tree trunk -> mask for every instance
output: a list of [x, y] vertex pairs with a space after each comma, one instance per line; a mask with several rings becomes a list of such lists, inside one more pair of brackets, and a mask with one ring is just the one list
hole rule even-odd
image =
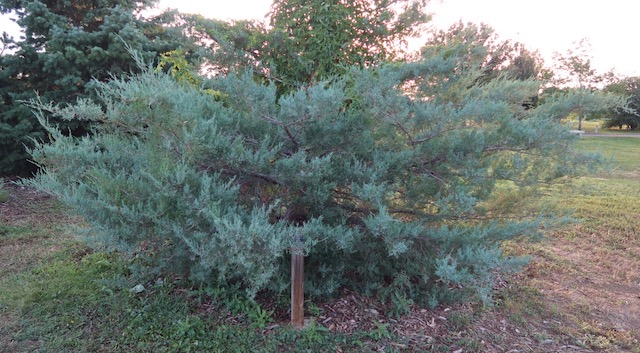
[[578, 116], [578, 130], [582, 130], [582, 116], [580, 113]]
[[304, 280], [303, 282], [304, 274], [304, 256], [302, 248], [296, 247], [292, 247], [291, 250], [291, 323], [294, 328], [299, 329], [303, 328], [304, 324]]

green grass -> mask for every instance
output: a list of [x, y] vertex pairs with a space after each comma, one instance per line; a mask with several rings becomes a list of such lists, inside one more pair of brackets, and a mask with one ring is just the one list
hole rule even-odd
[[283, 327], [263, 333], [264, 327], [256, 328], [250, 321], [229, 323], [223, 319], [229, 316], [218, 311], [206, 313], [198, 312], [197, 299], [205, 293], [186, 293], [172, 283], [162, 282], [146, 285], [146, 290], [138, 294], [130, 290], [135, 284], [127, 275], [127, 264], [117, 255], [93, 253], [76, 260], [69, 256], [49, 263], [45, 266], [0, 281], [0, 308], [7, 317], [21, 316], [2, 335], [13, 333], [11, 339], [20, 342], [39, 342], [41, 352], [280, 352], [319, 351], [368, 351], [367, 342], [393, 339], [392, 335], [382, 329], [372, 333], [360, 332], [348, 336], [332, 334], [323, 327], [313, 323], [302, 332]]
[[[582, 130], [588, 133], [595, 133], [596, 127], [599, 134], [605, 134], [603, 135], [612, 134], [617, 134], [615, 135], [624, 134], [636, 134], [640, 133], [639, 131], [633, 131], [626, 129], [620, 129], [616, 127], [608, 128], [602, 128], [606, 120], [582, 120]], [[566, 122], [570, 129], [578, 129], [578, 123], [577, 118], [573, 117]]]
[[[598, 121], [594, 121], [584, 120], [582, 122], [582, 130], [588, 133], [594, 133], [597, 126], [599, 134], [600, 133], [604, 133], [606, 131], [603, 131], [602, 126], [602, 122]], [[578, 129], [578, 122], [577, 120], [573, 120], [569, 122], [569, 125], [571, 129]]]
[[606, 138], [600, 137], [590, 137], [586, 136], [578, 141], [578, 148], [583, 151], [600, 153], [606, 157], [612, 158], [614, 161], [615, 168], [624, 171], [640, 172], [640, 138], [632, 137], [610, 137]]
[[[545, 242], [524, 246], [517, 244], [507, 250], [519, 254], [532, 254], [535, 262], [527, 269], [529, 279], [507, 296], [504, 312], [516, 320], [538, 321], [539, 315], [527, 312], [535, 300], [542, 304], [546, 301], [553, 305], [538, 305], [543, 311], [549, 309], [548, 318], [556, 311], [563, 327], [548, 331], [553, 335], [561, 335], [574, 337], [570, 344], [610, 352], [628, 351], [640, 353], [640, 323], [635, 314], [640, 306], [626, 298], [637, 295], [637, 284], [640, 279], [640, 212], [638, 208], [640, 199], [640, 139], [629, 137], [585, 137], [578, 141], [578, 149], [585, 151], [598, 152], [612, 159], [612, 170], [593, 176], [579, 178], [548, 188], [542, 197], [528, 199], [528, 203], [537, 207], [542, 205], [571, 213], [574, 220], [564, 227], [551, 232]], [[548, 292], [538, 298], [523, 295], [523, 287]]]
[[[52, 229], [44, 227], [22, 225], [0, 224], [0, 245], [18, 241], [23, 242], [34, 239], [41, 238], [49, 238], [52, 233]], [[61, 227], [56, 230], [61, 231]]]
[[[26, 352], [269, 352], [323, 352], [328, 351], [361, 352], [375, 351], [391, 342], [406, 346], [403, 338], [386, 329], [386, 324], [380, 324], [372, 332], [359, 331], [348, 334], [335, 333], [312, 321], [304, 330], [295, 330], [282, 323], [275, 325], [271, 312], [262, 309], [260, 305], [241, 294], [217, 289], [194, 289], [181, 279], [135, 278], [130, 275], [127, 262], [119, 255], [92, 251], [71, 239], [62, 225], [69, 219], [52, 217], [61, 211], [48, 200], [40, 201], [42, 207], [32, 203], [25, 208], [25, 212], [34, 213], [36, 218], [29, 226], [22, 218], [0, 226], [0, 246], [2, 265], [0, 278], [0, 351], [9, 353]], [[142, 283], [146, 289], [139, 293], [131, 289]]]

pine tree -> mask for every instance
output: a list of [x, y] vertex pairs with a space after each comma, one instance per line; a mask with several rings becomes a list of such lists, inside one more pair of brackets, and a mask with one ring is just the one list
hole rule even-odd
[[[114, 75], [126, 74], [138, 68], [127, 49], [127, 45], [139, 51], [146, 61], [156, 62], [159, 54], [184, 46], [187, 42], [175, 26], [161, 26], [171, 22], [173, 14], [163, 14], [151, 19], [141, 19], [138, 12], [153, 3], [149, 1], [128, 1], [104, 0], [82, 1], [26, 0], [20, 1], [2, 0], [0, 4], [0, 14], [12, 12], [25, 35], [17, 40], [5, 36], [4, 42], [8, 50], [0, 58], [0, 174], [13, 173], [27, 173], [35, 167], [28, 162], [24, 145], [31, 145], [33, 139], [45, 139], [46, 136], [30, 110], [19, 101], [35, 98], [36, 92], [42, 101], [53, 101], [61, 104], [74, 103], [79, 97], [93, 96], [92, 78], [102, 82]], [[64, 127], [75, 134], [82, 134], [87, 127], [76, 121], [67, 121]]]

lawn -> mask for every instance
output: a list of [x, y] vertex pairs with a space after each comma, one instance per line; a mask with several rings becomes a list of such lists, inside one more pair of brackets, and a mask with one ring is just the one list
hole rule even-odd
[[[604, 138], [585, 136], [579, 143], [580, 149], [584, 151], [597, 152], [612, 159], [612, 166], [615, 170], [623, 172], [636, 173], [640, 171], [640, 157], [639, 153], [640, 137], [614, 137]], [[616, 175], [615, 172], [612, 177]]]
[[346, 352], [405, 351], [428, 352], [640, 352], [640, 225], [640, 138], [596, 137], [584, 136], [578, 143], [581, 150], [599, 151], [613, 161], [611, 170], [548, 187], [543, 193], [519, 201], [532, 209], [549, 206], [571, 213], [571, 218], [564, 227], [547, 231], [547, 237], [540, 242], [528, 244], [505, 244], [506, 252], [531, 255], [531, 262], [520, 274], [504, 278], [495, 285], [495, 307], [483, 307], [477, 303], [466, 303], [429, 309], [416, 307], [403, 316], [388, 315], [377, 300], [347, 292], [340, 298], [324, 302], [306, 302], [307, 328], [299, 332], [287, 326], [286, 298], [260, 298], [256, 303], [241, 295], [220, 290], [185, 286], [181, 278], [157, 278], [151, 281], [134, 278], [128, 273], [127, 265], [118, 255], [95, 252], [78, 242], [73, 235], [82, 224], [81, 219], [65, 214], [64, 208], [55, 200], [28, 189], [6, 184], [9, 198], [0, 204], [0, 317], [0, 352], [12, 352]]

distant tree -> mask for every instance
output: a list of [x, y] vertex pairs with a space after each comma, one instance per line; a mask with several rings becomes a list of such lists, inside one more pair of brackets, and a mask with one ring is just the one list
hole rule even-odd
[[509, 62], [505, 70], [511, 78], [518, 80], [536, 79], [537, 80], [548, 80], [551, 76], [551, 72], [544, 67], [544, 61], [539, 52], [537, 51], [530, 51], [522, 43], [515, 43], [512, 52], [513, 53], [509, 59]]
[[[574, 90], [591, 92], [598, 89], [598, 86], [603, 82], [604, 76], [598, 74], [596, 70], [592, 67], [591, 61], [590, 44], [587, 39], [583, 39], [575, 43], [575, 48], [569, 48], [565, 54], [555, 53], [554, 57], [556, 64], [553, 80], [555, 86], [569, 91]], [[582, 130], [582, 122], [586, 112], [578, 108], [575, 112], [578, 118], [578, 130]]]
[[555, 53], [554, 58], [556, 62], [555, 70], [554, 83], [558, 86], [576, 86], [580, 88], [593, 88], [601, 81], [601, 77], [597, 73], [597, 72], [592, 66], [591, 45], [587, 39], [583, 39], [574, 43], [575, 47], [567, 50], [566, 53]]
[[[31, 139], [46, 139], [46, 136], [30, 110], [19, 101], [34, 98], [37, 93], [42, 101], [54, 101], [62, 104], [73, 103], [80, 97], [92, 96], [96, 84], [90, 84], [91, 80], [103, 81], [111, 77], [139, 70], [125, 46], [133, 47], [150, 63], [156, 61], [159, 54], [184, 46], [187, 42], [177, 27], [168, 25], [172, 22], [173, 14], [169, 13], [150, 19], [140, 18], [140, 11], [151, 5], [153, 1], [123, 0], [64, 1], [48, 0], [0, 0], [0, 13], [11, 13], [24, 32], [23, 36], [17, 39], [4, 35], [3, 43], [7, 49], [0, 58], [0, 174], [27, 172], [35, 167], [28, 162], [24, 145], [31, 145]], [[63, 128], [79, 135], [86, 129], [85, 125], [77, 121], [66, 121]]]
[[488, 81], [496, 77], [499, 70], [504, 69], [508, 63], [512, 47], [510, 42], [500, 40], [496, 34], [494, 29], [485, 24], [478, 25], [471, 23], [458, 22], [446, 30], [435, 31], [423, 46], [423, 51], [442, 50], [447, 49], [449, 55], [456, 56], [465, 59], [460, 62], [460, 66], [456, 70], [482, 70], [481, 78]]
[[629, 77], [608, 85], [605, 89], [605, 91], [628, 97], [628, 105], [627, 109], [615, 109], [607, 111], [605, 115], [606, 121], [603, 127], [617, 127], [621, 129], [626, 126], [630, 130], [636, 130], [640, 129], [640, 77]]
[[[468, 77], [476, 77], [477, 83], [488, 83], [499, 77], [517, 80], [537, 80], [544, 81], [548, 79], [550, 75], [548, 71], [544, 69], [544, 63], [538, 52], [530, 52], [522, 43], [501, 40], [492, 28], [484, 24], [464, 23], [460, 22], [445, 30], [440, 30], [433, 33], [425, 43], [422, 49], [423, 54], [429, 52], [443, 50], [449, 55], [465, 59], [460, 61], [456, 71], [465, 70], [476, 70], [476, 74]], [[538, 98], [538, 92], [533, 92], [532, 96], [522, 102], [524, 108], [529, 108], [537, 104]]]
[[521, 43], [500, 39], [492, 28], [485, 24], [479, 24], [458, 22], [446, 30], [435, 31], [424, 44], [423, 50], [436, 47], [448, 47], [450, 51], [458, 45], [466, 48], [471, 52], [464, 53], [468, 67], [479, 67], [482, 72], [482, 80], [490, 81], [500, 75], [517, 80], [544, 80], [550, 78], [550, 73], [544, 67], [544, 62], [539, 53], [530, 51]]

